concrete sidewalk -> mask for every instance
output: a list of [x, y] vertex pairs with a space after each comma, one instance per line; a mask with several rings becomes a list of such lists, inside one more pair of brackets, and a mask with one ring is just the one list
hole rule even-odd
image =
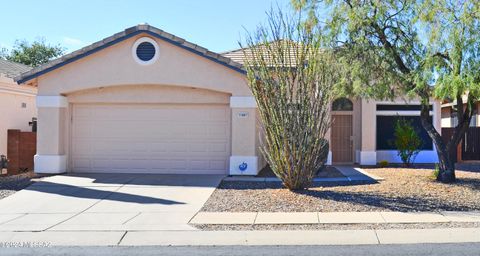
[[398, 229], [376, 230], [329, 230], [307, 231], [132, 231], [122, 232], [118, 231], [104, 232], [87, 231], [83, 232], [48, 231], [42, 232], [0, 232], [0, 244], [5, 246], [28, 247], [63, 246], [158, 246], [193, 246], [198, 245], [203, 246], [220, 245], [360, 245], [393, 244], [438, 243], [457, 243], [480, 242], [480, 228], [452, 228], [450, 229]]
[[391, 224], [410, 223], [431, 223], [454, 222], [480, 222], [480, 212], [461, 212], [446, 211], [438, 213], [432, 212], [420, 212], [416, 213], [412, 212], [198, 212], [190, 222], [192, 224], [222, 224], [226, 225], [245, 224], [339, 224], [359, 224], [372, 223], [376, 224], [381, 223]]

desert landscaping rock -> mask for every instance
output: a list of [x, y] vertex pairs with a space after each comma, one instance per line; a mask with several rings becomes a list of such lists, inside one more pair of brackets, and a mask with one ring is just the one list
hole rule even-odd
[[445, 184], [437, 182], [432, 178], [432, 169], [380, 168], [376, 169], [365, 169], [368, 173], [385, 179], [376, 183], [366, 182], [344, 182], [316, 183], [311, 189], [293, 192], [286, 189], [279, 183], [257, 182], [235, 182], [223, 181], [203, 207], [201, 211], [216, 212], [239, 212], [246, 211], [251, 212], [255, 211], [262, 212], [311, 212], [388, 211], [413, 212], [430, 211], [434, 212], [443, 211], [480, 211], [480, 172], [468, 171], [457, 171], [458, 182], [451, 184]]
[[372, 229], [376, 230], [381, 229], [425, 229], [448, 228], [480, 228], [480, 222], [441, 222], [439, 223], [407, 223], [389, 224], [385, 223], [371, 224], [274, 224], [268, 225], [264, 224], [246, 225], [201, 225], [197, 224], [193, 226], [201, 230], [361, 230]]
[[0, 199], [2, 199], [11, 195], [18, 191], [23, 189], [30, 185], [34, 182], [32, 179], [38, 177], [32, 172], [26, 172], [28, 173], [24, 173], [16, 175], [1, 177], [0, 178]]
[[[332, 166], [327, 166], [317, 173], [316, 178], [345, 178], [345, 175], [344, 175], [336, 168]], [[264, 177], [268, 178], [273, 177], [277, 178], [276, 177], [274, 173], [268, 165], [262, 169], [258, 174], [257, 177]]]

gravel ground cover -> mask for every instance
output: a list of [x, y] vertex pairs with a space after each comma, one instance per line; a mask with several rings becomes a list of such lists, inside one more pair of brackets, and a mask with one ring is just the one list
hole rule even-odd
[[11, 195], [18, 191], [24, 189], [35, 181], [33, 179], [39, 177], [32, 172], [27, 172], [21, 174], [9, 176], [0, 176], [0, 199], [2, 199]]
[[[331, 166], [327, 166], [321, 169], [317, 174], [316, 177], [321, 178], [344, 178], [345, 176], [335, 168]], [[268, 165], [262, 169], [258, 174], [257, 177], [276, 177], [276, 176]]]
[[294, 192], [284, 189], [280, 183], [227, 181], [222, 182], [203, 207], [201, 211], [218, 212], [242, 212], [246, 211], [253, 212], [257, 211], [270, 212], [291, 212], [314, 211], [324, 212], [349, 211], [401, 211], [405, 212], [428, 211], [480, 211], [480, 172], [470, 171], [457, 171], [458, 182], [451, 184], [444, 184], [436, 182], [432, 177], [432, 169], [382, 168], [364, 170], [385, 180], [374, 183], [354, 183], [350, 182], [338, 183], [316, 183], [311, 189]]
[[399, 224], [297, 224], [287, 225], [283, 224], [279, 225], [266, 225], [262, 224], [248, 225], [191, 225], [202, 230], [232, 231], [231, 230], [237, 231], [246, 230], [349, 230], [394, 229], [421, 229], [444, 228], [480, 228], [480, 222], [446, 222], [444, 223], [421, 223]]

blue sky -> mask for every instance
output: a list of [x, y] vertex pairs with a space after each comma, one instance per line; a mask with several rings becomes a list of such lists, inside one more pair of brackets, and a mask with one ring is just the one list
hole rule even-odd
[[265, 12], [278, 3], [281, 7], [288, 7], [289, 0], [142, 0], [70, 0], [66, 1], [54, 0], [10, 0], [1, 2], [0, 27], [0, 47], [11, 48], [16, 39], [25, 39], [30, 41], [43, 36], [48, 43], [62, 45], [70, 52], [109, 36], [126, 28], [142, 23], [147, 23], [214, 51], [219, 52], [237, 48], [239, 38], [245, 34], [244, 26], [247, 30], [252, 30], [260, 23], [265, 21], [266, 17]]

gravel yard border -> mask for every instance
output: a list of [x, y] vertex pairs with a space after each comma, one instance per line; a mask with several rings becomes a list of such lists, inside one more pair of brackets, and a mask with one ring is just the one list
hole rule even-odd
[[395, 229], [423, 229], [446, 228], [480, 228], [480, 222], [445, 222], [441, 223], [420, 223], [388, 224], [384, 223], [380, 224], [265, 224], [243, 225], [223, 225], [201, 224], [190, 224], [190, 225], [203, 231], [240, 231], [263, 230], [364, 230]]
[[451, 184], [439, 183], [432, 178], [432, 169], [420, 168], [373, 168], [366, 171], [371, 174], [385, 179], [375, 182], [345, 182], [315, 183], [313, 187], [307, 190], [293, 192], [286, 189], [280, 183], [235, 181], [223, 181], [200, 210], [206, 212], [315, 212], [384, 211], [421, 212], [428, 211], [432, 212], [441, 211], [480, 211], [480, 172], [472, 171], [457, 171], [458, 182]]
[[23, 173], [15, 175], [7, 176], [0, 176], [0, 200], [9, 196], [27, 187], [35, 182], [35, 179], [42, 177], [30, 171], [30, 172]]

